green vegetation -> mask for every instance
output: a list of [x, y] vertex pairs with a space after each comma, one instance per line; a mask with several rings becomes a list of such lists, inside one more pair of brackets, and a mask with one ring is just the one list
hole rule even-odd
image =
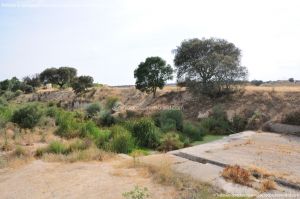
[[117, 104], [119, 100], [119, 98], [117, 97], [108, 97], [106, 100], [106, 105], [105, 103], [106, 108], [108, 111], [112, 111], [112, 110]]
[[43, 71], [39, 76], [39, 79], [44, 83], [50, 83], [59, 85], [61, 89], [65, 84], [70, 84], [76, 76], [77, 75], [77, 71], [75, 68], [69, 67], [61, 67], [59, 68], [48, 68]]
[[80, 126], [78, 122], [74, 117], [74, 114], [70, 112], [63, 111], [59, 111], [56, 115], [56, 123], [58, 126], [57, 131], [56, 129], [56, 134], [62, 137], [69, 138], [78, 137], [80, 134]]
[[12, 121], [18, 124], [20, 127], [25, 128], [32, 128], [36, 126], [36, 125], [39, 121], [42, 115], [41, 111], [37, 104], [29, 104], [15, 111], [12, 116]]
[[88, 118], [92, 118], [96, 116], [96, 115], [100, 113], [101, 109], [101, 107], [99, 103], [93, 103], [89, 105], [86, 109], [86, 114]]
[[240, 65], [241, 51], [234, 44], [222, 39], [211, 38], [209, 39], [196, 39], [184, 40], [177, 48], [175, 51], [174, 63], [177, 69], [178, 82], [184, 82], [188, 89], [192, 91], [196, 95], [203, 94], [212, 97], [218, 97], [234, 92], [234, 85], [239, 82], [245, 81], [248, 73], [247, 68]]
[[182, 133], [188, 137], [192, 140], [202, 140], [203, 137], [206, 132], [206, 129], [205, 129], [201, 126], [198, 124], [196, 125], [190, 122], [186, 122], [185, 124], [184, 122]]
[[264, 82], [261, 80], [253, 80], [249, 83], [251, 83], [251, 85], [258, 86], [262, 85]]
[[143, 92], [149, 93], [153, 93], [153, 97], [155, 97], [157, 89], [158, 88], [162, 89], [165, 85], [167, 80], [171, 80], [173, 78], [172, 74], [173, 70], [171, 66], [166, 64], [166, 61], [159, 57], [149, 57], [147, 58], [146, 58], [145, 62], [141, 62], [138, 66], [138, 67], [134, 72], [134, 76], [136, 79], [136, 89], [138, 89]]
[[124, 127], [120, 126], [115, 126], [111, 128], [112, 135], [112, 139], [110, 144], [111, 150], [112, 151], [119, 153], [129, 153], [134, 149], [135, 145], [135, 141], [130, 132], [125, 129]]
[[181, 131], [183, 127], [183, 113], [179, 110], [164, 110], [154, 115], [153, 117], [157, 126], [161, 128], [163, 132], [172, 131], [177, 131], [175, 130]]
[[133, 135], [137, 140], [138, 145], [143, 146], [141, 147], [155, 148], [159, 146], [160, 142], [160, 134], [159, 130], [155, 125], [153, 121], [149, 118], [141, 118], [143, 119], [136, 120], [133, 125], [132, 130]]
[[177, 133], [173, 132], [169, 132], [169, 133], [164, 134], [161, 140], [161, 145], [157, 148], [162, 151], [169, 151], [179, 149], [183, 147], [184, 145], [180, 140], [179, 135]]
[[221, 135], [205, 135], [202, 139], [201, 141], [196, 141], [190, 144], [193, 146], [196, 145], [203, 144], [215, 141], [223, 138], [225, 136]]
[[145, 187], [143, 188], [138, 187], [140, 186], [135, 186], [135, 188], [131, 191], [123, 193], [123, 196], [127, 199], [145, 199], [150, 197], [150, 195], [148, 190], [149, 189]]
[[101, 126], [105, 126], [109, 127], [115, 124], [117, 123], [115, 122], [117, 122], [115, 117], [112, 115], [110, 111], [105, 110], [101, 112], [100, 112], [98, 120], [97, 118], [97, 123]]
[[74, 78], [74, 79], [71, 84], [71, 86], [73, 89], [75, 93], [80, 93], [85, 91], [89, 88], [93, 86], [94, 79], [92, 78], [94, 77], [88, 76], [81, 76]]
[[49, 153], [60, 154], [66, 154], [68, 151], [68, 149], [66, 145], [61, 142], [57, 141], [54, 141], [50, 143], [47, 149], [48, 154]]

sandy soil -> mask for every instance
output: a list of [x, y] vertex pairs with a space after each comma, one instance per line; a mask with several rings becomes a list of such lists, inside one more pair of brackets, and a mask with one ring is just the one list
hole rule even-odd
[[151, 197], [151, 198], [160, 199], [176, 198], [176, 192], [173, 187], [168, 187], [156, 184], [152, 181], [151, 177], [143, 175], [137, 170], [132, 168], [130, 169], [117, 167], [121, 160], [116, 160], [105, 162], [91, 162], [87, 163], [83, 162], [70, 164], [56, 163], [49, 163], [38, 160], [16, 170], [12, 170], [4, 172], [0, 172], [0, 198], [3, 199], [20, 198], [24, 199], [47, 198], [86, 198], [119, 199], [123, 198], [122, 193], [130, 191], [137, 185], [141, 187], [148, 187]]

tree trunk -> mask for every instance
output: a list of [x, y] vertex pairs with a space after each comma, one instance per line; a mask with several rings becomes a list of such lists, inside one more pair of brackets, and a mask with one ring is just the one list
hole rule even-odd
[[156, 98], [156, 88], [157, 87], [153, 88], [153, 98]]

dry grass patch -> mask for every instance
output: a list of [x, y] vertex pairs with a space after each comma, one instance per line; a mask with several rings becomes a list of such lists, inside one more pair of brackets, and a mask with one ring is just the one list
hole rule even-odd
[[249, 171], [252, 173], [260, 175], [262, 178], [266, 178], [272, 176], [274, 176], [274, 174], [266, 169], [264, 168], [258, 167], [254, 165], [252, 165], [249, 167]]
[[62, 154], [58, 154], [46, 153], [42, 156], [42, 158], [44, 161], [53, 162], [64, 162], [71, 163], [79, 161], [103, 161], [108, 160], [114, 157], [114, 154], [109, 152], [104, 151], [95, 147], [92, 147], [84, 150], [80, 150], [72, 152], [66, 155]]
[[267, 179], [266, 179], [262, 181], [260, 185], [261, 185], [260, 187], [260, 191], [263, 192], [265, 192], [271, 190], [275, 190], [276, 188], [276, 184], [273, 180]]
[[249, 185], [251, 181], [251, 174], [248, 170], [244, 169], [237, 165], [233, 165], [235, 166], [229, 166], [225, 167], [221, 175], [226, 179], [233, 181], [235, 183], [236, 183], [249, 186]]
[[186, 199], [195, 198], [208, 198], [206, 199], [215, 198], [215, 193], [221, 193], [221, 191], [207, 184], [202, 183], [193, 179], [190, 177], [173, 171], [171, 167], [172, 163], [167, 160], [163, 161], [157, 166], [143, 163], [143, 161], [139, 161], [137, 157], [136, 160], [131, 159], [122, 161], [119, 165], [116, 165], [116, 168], [132, 168], [136, 169], [141, 176], [146, 177], [151, 177], [154, 182], [161, 184], [165, 186], [171, 186], [176, 188], [177, 193], [176, 198]]
[[285, 92], [283, 93], [288, 92], [300, 92], [300, 86], [295, 86], [289, 85], [291, 86], [246, 86], [245, 89], [246, 91], [259, 92]]
[[20, 146], [17, 146], [15, 150], [11, 152], [4, 155], [0, 156], [0, 168], [7, 168], [5, 167], [13, 168], [17, 168], [26, 164], [30, 162], [34, 159], [31, 153], [26, 149]]

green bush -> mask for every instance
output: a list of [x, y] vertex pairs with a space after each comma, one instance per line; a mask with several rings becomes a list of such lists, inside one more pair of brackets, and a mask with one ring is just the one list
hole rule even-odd
[[230, 130], [230, 125], [228, 121], [220, 120], [215, 119], [215, 118], [210, 117], [202, 120], [200, 124], [206, 131], [205, 135], [206, 134], [211, 134], [222, 135], [226, 135], [232, 133]]
[[24, 148], [20, 147], [22, 146], [17, 146], [14, 152], [13, 153], [15, 156], [20, 157], [27, 155], [27, 153]]
[[231, 129], [231, 125], [228, 119], [227, 120], [227, 115], [222, 106], [220, 105], [216, 105], [218, 106], [214, 106], [211, 113], [208, 118], [203, 119], [200, 124], [206, 131], [205, 135], [206, 134], [212, 134], [225, 135], [229, 134], [234, 133]]
[[15, 97], [17, 97], [21, 95], [22, 94], [24, 93], [20, 90], [16, 90], [15, 93]]
[[89, 148], [92, 144], [92, 142], [91, 141], [87, 139], [83, 140], [79, 139], [77, 139], [69, 145], [68, 150], [69, 154], [71, 152], [84, 150]]
[[106, 108], [109, 110], [113, 109], [116, 105], [119, 100], [118, 97], [108, 97], [106, 101]]
[[7, 100], [10, 100], [14, 98], [15, 97], [16, 97], [15, 93], [11, 91], [5, 91], [3, 95]]
[[112, 139], [110, 144], [112, 152], [113, 151], [119, 153], [129, 153], [133, 150], [135, 146], [134, 142], [134, 138], [132, 136], [130, 132], [129, 132], [124, 128], [120, 126], [117, 126], [112, 129]]
[[57, 141], [52, 141], [54, 142], [51, 142], [47, 148], [47, 152], [49, 153], [60, 154], [66, 154], [68, 151], [68, 147], [66, 147], [66, 145], [61, 142]]
[[286, 115], [283, 120], [283, 123], [293, 125], [300, 125], [300, 111], [294, 111], [296, 112], [292, 112]]
[[25, 128], [32, 128], [36, 126], [36, 125], [39, 121], [42, 115], [42, 113], [40, 109], [37, 104], [31, 104], [33, 105], [28, 105], [19, 109], [13, 113], [12, 120], [13, 122], [18, 124], [20, 127]]
[[71, 138], [79, 136], [81, 134], [80, 130], [82, 130], [79, 122], [74, 118], [74, 114], [70, 113], [72, 112], [59, 111], [56, 115], [56, 125], [58, 125], [58, 127], [56, 131], [56, 134], [62, 137]]
[[148, 189], [149, 188], [144, 187], [143, 189], [142, 187], [140, 188], [139, 186], [135, 186], [134, 190], [127, 192], [126, 192], [121, 195], [127, 199], [146, 199], [150, 197], [150, 195]]
[[247, 119], [244, 117], [238, 115], [234, 115], [233, 119], [232, 117], [231, 128], [232, 130], [237, 133], [240, 132], [244, 131], [246, 129], [247, 123]]
[[80, 133], [81, 137], [87, 137], [95, 140], [99, 138], [101, 132], [100, 131], [100, 130], [95, 123], [91, 121], [87, 121], [87, 122], [82, 124], [81, 130]]
[[198, 125], [194, 125], [194, 124], [190, 122], [186, 122], [185, 124], [184, 122], [183, 129], [182, 134], [183, 134], [190, 138], [191, 140], [196, 141], [202, 140], [203, 137], [206, 131], [202, 126]]
[[98, 148], [103, 148], [101, 149], [109, 150], [109, 143], [111, 136], [111, 131], [109, 130], [102, 130], [101, 128], [100, 133], [100, 134], [96, 141], [96, 144]]
[[7, 106], [0, 106], [0, 118], [3, 122], [7, 122], [11, 120], [13, 113], [13, 111], [11, 107]]
[[217, 105], [212, 108], [212, 113], [211, 111], [210, 117], [214, 118], [216, 120], [221, 120], [228, 121], [227, 115], [225, 111], [223, 106], [221, 105]]
[[53, 101], [49, 101], [47, 105], [49, 107], [55, 107], [56, 105], [57, 104]]
[[159, 113], [154, 115], [153, 117], [156, 125], [160, 127], [164, 132], [172, 130], [175, 130], [182, 131], [183, 125], [183, 115], [181, 111], [179, 110], [164, 110]]
[[46, 116], [54, 118], [56, 115], [57, 114], [59, 113], [59, 109], [58, 108], [54, 106], [51, 106], [46, 109], [46, 114], [45, 112]]
[[35, 152], [35, 156], [40, 158], [41, 157], [47, 152], [47, 148], [43, 148], [45, 147], [41, 148], [37, 148], [37, 150]]
[[34, 88], [30, 85], [25, 84], [22, 86], [22, 90], [23, 90], [25, 94], [33, 93], [34, 92]]
[[101, 107], [99, 103], [92, 103], [94, 104], [90, 104], [86, 109], [86, 114], [88, 118], [92, 118], [97, 115], [100, 111], [101, 109]]
[[162, 151], [167, 151], [176, 150], [181, 148], [185, 145], [180, 141], [180, 138], [178, 134], [174, 132], [169, 132], [165, 134], [164, 134], [161, 140], [161, 143], [158, 149]]
[[142, 119], [135, 121], [134, 125], [133, 126], [133, 132], [132, 130], [133, 135], [137, 140], [138, 144], [143, 147], [155, 148], [159, 145], [160, 135], [159, 131], [152, 120], [147, 118], [142, 118]]
[[97, 122], [99, 125], [103, 126], [107, 126], [109, 127], [115, 124], [116, 123], [116, 119], [110, 112], [104, 111], [100, 113], [100, 116]]
[[5, 100], [7, 99], [1, 96], [0, 99], [0, 106], [7, 106], [8, 104], [7, 100]]

